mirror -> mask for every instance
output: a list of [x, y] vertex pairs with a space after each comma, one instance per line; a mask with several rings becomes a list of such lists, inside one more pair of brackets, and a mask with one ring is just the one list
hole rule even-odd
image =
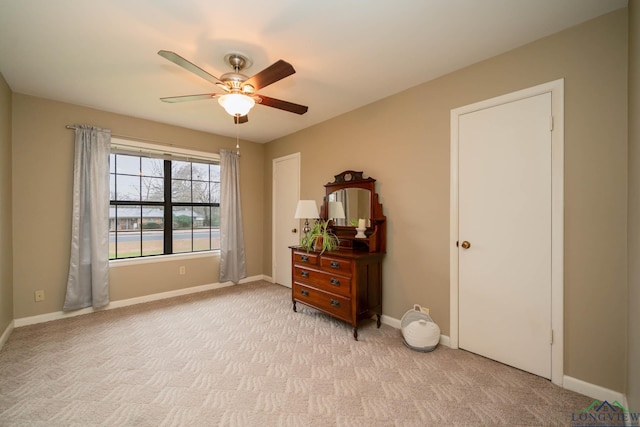
[[[383, 213], [382, 205], [378, 200], [378, 195], [375, 191], [375, 179], [370, 177], [365, 178], [362, 171], [348, 170], [334, 176], [334, 182], [330, 182], [325, 185], [325, 196], [319, 212], [320, 218], [333, 220], [331, 231], [339, 238], [339, 249], [346, 250], [372, 252], [385, 252], [386, 244], [386, 218]], [[361, 219], [365, 224], [365, 231], [359, 228]]]
[[353, 227], [358, 226], [358, 219], [365, 219], [368, 227], [370, 226], [371, 212], [370, 213], [371, 201], [371, 194], [370, 190], [359, 188], [343, 188], [332, 192], [328, 196], [328, 218], [334, 220], [334, 224], [338, 226], [348, 226]]

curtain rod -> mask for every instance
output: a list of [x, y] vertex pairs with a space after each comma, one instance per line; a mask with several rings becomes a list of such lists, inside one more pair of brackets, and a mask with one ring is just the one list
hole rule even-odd
[[[176, 144], [156, 140], [136, 137], [131, 136], [112, 133], [112, 137], [127, 139], [142, 142], [146, 142], [163, 145], [170, 147], [176, 147]], [[66, 129], [75, 130], [79, 127], [75, 125], [66, 125]]]
[[[111, 135], [114, 137], [119, 138], [127, 139], [140, 142], [145, 142], [157, 144], [175, 148], [182, 148], [179, 146], [174, 145], [176, 144], [156, 140], [136, 137], [112, 133]], [[79, 127], [75, 125], [65, 125], [66, 129], [75, 130]], [[237, 154], [239, 158], [240, 156], [239, 149], [237, 149]]]

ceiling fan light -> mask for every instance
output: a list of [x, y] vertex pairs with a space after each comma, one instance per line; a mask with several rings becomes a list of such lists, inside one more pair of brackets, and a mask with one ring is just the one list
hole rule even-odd
[[254, 99], [248, 96], [241, 94], [234, 93], [232, 94], [226, 94], [219, 97], [218, 100], [219, 104], [225, 109], [227, 113], [233, 116], [242, 116], [246, 115], [255, 104]]

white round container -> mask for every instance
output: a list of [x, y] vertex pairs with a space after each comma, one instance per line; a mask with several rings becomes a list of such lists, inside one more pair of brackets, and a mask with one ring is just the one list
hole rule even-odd
[[440, 328], [433, 321], [427, 313], [425, 313], [420, 305], [416, 304], [413, 309], [408, 311], [403, 317], [401, 321], [401, 329], [405, 345], [414, 350], [424, 352], [429, 352], [435, 349], [440, 339]]

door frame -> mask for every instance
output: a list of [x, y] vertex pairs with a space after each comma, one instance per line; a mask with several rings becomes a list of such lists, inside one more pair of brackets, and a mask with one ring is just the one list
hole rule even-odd
[[459, 213], [458, 209], [459, 197], [458, 189], [459, 117], [465, 114], [546, 93], [551, 93], [552, 113], [550, 120], [552, 147], [551, 170], [551, 322], [552, 333], [550, 337], [551, 347], [551, 381], [562, 387], [564, 372], [563, 362], [564, 344], [563, 294], [564, 290], [564, 78], [451, 110], [451, 141], [450, 210], [450, 348], [458, 349], [459, 308], [458, 304], [459, 298], [459, 251], [457, 245], [458, 239]]
[[[300, 190], [301, 184], [300, 179], [301, 173], [301, 157], [300, 152], [272, 159], [272, 240], [272, 282], [276, 283], [277, 272], [276, 269], [277, 262], [276, 241], [276, 203], [275, 178], [276, 165], [280, 162], [294, 159], [297, 160], [297, 195], [297, 199], [300, 200]], [[299, 240], [299, 233], [298, 238]]]

